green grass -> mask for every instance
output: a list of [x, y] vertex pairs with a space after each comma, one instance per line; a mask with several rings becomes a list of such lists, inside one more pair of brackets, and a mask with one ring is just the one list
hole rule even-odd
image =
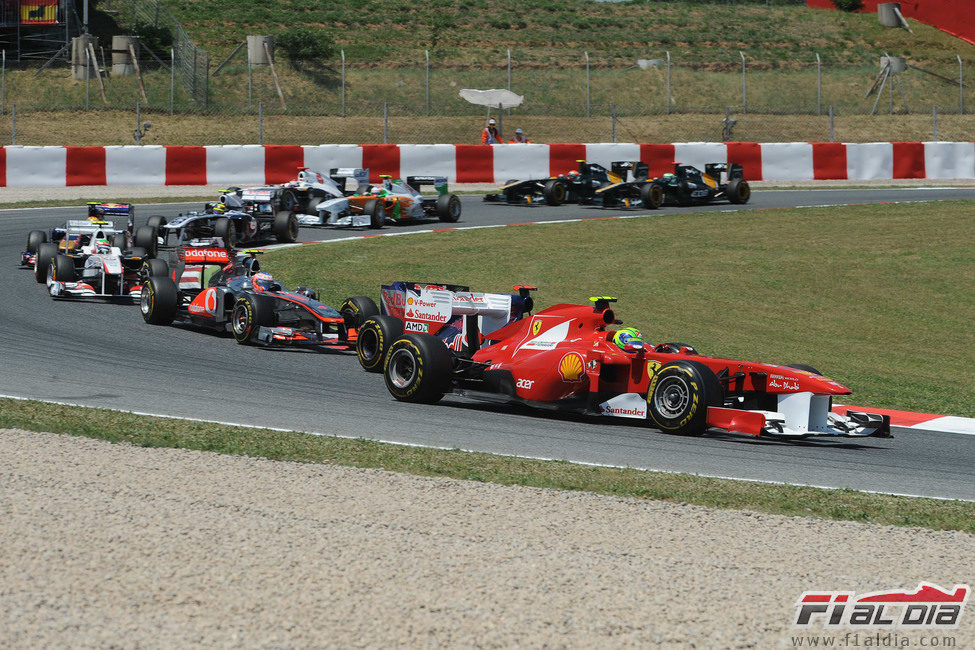
[[148, 447], [182, 448], [287, 461], [334, 464], [501, 484], [591, 492], [615, 496], [694, 504], [703, 506], [901, 526], [911, 526], [975, 533], [975, 503], [869, 494], [850, 490], [835, 490], [766, 484], [636, 470], [583, 466], [566, 462], [529, 460], [490, 454], [400, 446], [359, 439], [347, 439], [172, 419], [137, 416], [116, 411], [47, 404], [40, 402], [0, 399], [0, 429], [13, 428], [72, 435]]
[[[925, 203], [667, 215], [633, 219], [457, 231], [292, 248], [266, 255], [262, 264], [288, 286], [300, 284], [322, 288], [322, 298], [335, 305], [352, 293], [377, 297], [379, 284], [395, 280], [444, 281], [466, 284], [483, 291], [509, 291], [514, 284], [539, 285], [536, 303], [541, 307], [563, 301], [584, 302], [592, 295], [619, 296], [617, 314], [629, 325], [639, 327], [650, 342], [681, 341], [695, 346], [701, 352], [762, 361], [810, 364], [854, 390], [853, 404], [975, 417], [975, 259], [970, 252], [975, 233], [970, 202]], [[532, 211], [524, 210], [525, 221], [533, 220]]]

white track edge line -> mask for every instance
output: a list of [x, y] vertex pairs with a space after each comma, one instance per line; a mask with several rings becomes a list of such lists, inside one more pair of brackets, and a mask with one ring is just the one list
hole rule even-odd
[[692, 472], [590, 462], [551, 457], [509, 454], [471, 449], [414, 443], [359, 436], [311, 431], [301, 431], [279, 427], [248, 424], [191, 417], [185, 417], [59, 401], [0, 394], [0, 398], [22, 401], [34, 401], [57, 405], [96, 409], [148, 417], [206, 423], [253, 429], [263, 429], [273, 431], [352, 440], [361, 440], [405, 447], [431, 449], [469, 453], [481, 453], [495, 456], [552, 462], [563, 462], [576, 465], [617, 469], [626, 469], [674, 475], [684, 474], [700, 477], [762, 484], [812, 488], [832, 491], [849, 490], [870, 494], [877, 494], [913, 498], [922, 498], [943, 501], [952, 501], [975, 502], [975, 500], [860, 489], [760, 479], [747, 478]]

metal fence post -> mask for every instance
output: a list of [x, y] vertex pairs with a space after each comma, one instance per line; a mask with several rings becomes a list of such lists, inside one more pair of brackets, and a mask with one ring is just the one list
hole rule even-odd
[[670, 52], [666, 51], [666, 61], [667, 65], [666, 72], [666, 113], [670, 115], [671, 109], [671, 61]]
[[341, 114], [344, 118], [346, 114], [346, 63], [344, 49], [340, 51], [341, 57]]
[[590, 79], [590, 60], [588, 51], [585, 52], [586, 70], [586, 113], [587, 117], [591, 117], [591, 102]]
[[511, 88], [511, 51], [509, 47], [507, 50], [507, 88], [510, 92]]
[[175, 50], [171, 47], [171, 77], [170, 100], [170, 115], [174, 114], [175, 81]]
[[0, 115], [5, 114], [5, 73], [6, 53], [4, 48], [2, 55], [2, 72], [0, 72]]
[[11, 144], [16, 146], [16, 102], [13, 102], [12, 105], [12, 140]]
[[955, 55], [958, 61], [959, 67], [959, 114], [965, 114], [964, 103], [964, 98], [963, 91], [964, 93], [963, 76], [963, 63], [960, 55]]
[[816, 56], [817, 68], [817, 115], [821, 115], [822, 88], [821, 65], [821, 61], [820, 56], [817, 52]]
[[829, 141], [831, 142], [835, 141], [834, 132], [834, 110], [833, 105], [829, 105]]
[[384, 119], [383, 132], [383, 143], [388, 145], [388, 128], [389, 124], [388, 115], [388, 102], [384, 101], [383, 106]]
[[617, 142], [617, 117], [616, 104], [611, 104], [612, 130], [612, 142], [615, 143]]
[[247, 86], [248, 108], [249, 113], [253, 111], [252, 102], [252, 67], [250, 61], [248, 57], [247, 72]]
[[742, 64], [742, 112], [747, 114], [747, 93], [746, 70], [746, 60], [743, 52], [739, 51]]
[[134, 132], [136, 143], [137, 145], [141, 145], [142, 130], [141, 125], [141, 109], [140, 104], [137, 100], [136, 105], [136, 128]]
[[258, 105], [259, 129], [259, 143], [257, 144], [263, 145], [263, 102], [259, 101]]
[[[430, 114], [430, 74], [429, 51], [425, 49], [425, 58], [426, 80], [426, 115], [429, 116]], [[509, 80], [509, 90], [510, 88], [510, 78]]]
[[86, 65], [85, 74], [85, 87], [86, 91], [85, 96], [85, 110], [88, 111], [90, 107], [90, 78], [91, 64], [89, 51], [86, 47], [85, 52]]
[[932, 124], [933, 132], [933, 141], [937, 142], [939, 140], [938, 131], [938, 109], [937, 105], [933, 105], [932, 114], [933, 126]]

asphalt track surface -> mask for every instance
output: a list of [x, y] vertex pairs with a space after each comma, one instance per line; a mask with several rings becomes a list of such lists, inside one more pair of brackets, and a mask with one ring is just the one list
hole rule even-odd
[[[0, 390], [1, 394], [158, 414], [366, 438], [411, 444], [719, 476], [948, 498], [975, 500], [975, 436], [895, 428], [895, 439], [817, 439], [786, 441], [715, 433], [697, 439], [664, 435], [635, 421], [564, 415], [524, 408], [481, 404], [449, 396], [436, 407], [396, 403], [388, 394], [380, 377], [362, 372], [352, 352], [272, 349], [237, 345], [232, 338], [186, 327], [154, 327], [144, 324], [137, 306], [51, 300], [29, 271], [16, 268], [28, 230], [61, 225], [66, 218], [82, 218], [83, 208], [0, 210], [0, 260], [7, 260], [6, 282], [0, 283]], [[975, 189], [908, 189], [756, 191], [747, 209], [877, 202], [975, 198]], [[513, 223], [647, 213], [640, 211], [623, 212], [576, 206], [523, 208], [483, 203], [474, 197], [464, 197], [464, 214], [457, 226]], [[173, 215], [199, 205], [172, 203], [137, 207], [139, 225], [150, 214]], [[348, 230], [301, 229], [302, 240], [336, 239], [356, 234]], [[445, 224], [435, 222], [387, 227], [383, 233], [440, 228]], [[650, 213], [658, 217], [687, 209], [667, 208]], [[700, 210], [729, 210], [724, 204]]]

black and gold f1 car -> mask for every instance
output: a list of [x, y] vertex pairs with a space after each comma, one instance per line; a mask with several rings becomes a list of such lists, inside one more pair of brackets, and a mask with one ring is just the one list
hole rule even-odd
[[748, 182], [744, 179], [742, 165], [734, 163], [706, 163], [704, 172], [691, 165], [676, 163], [673, 172], [641, 184], [639, 190], [640, 202], [644, 208], [656, 209], [663, 205], [673, 205], [686, 206], [724, 200], [734, 204], [743, 204], [748, 202], [751, 192]]
[[649, 180], [649, 165], [639, 161], [615, 161], [608, 170], [602, 165], [579, 160], [577, 169], [545, 179], [525, 180], [521, 181], [513, 180], [500, 187], [498, 193], [485, 195], [484, 201], [518, 204], [531, 204], [543, 201], [548, 205], [559, 205], [565, 203], [592, 204], [608, 207], [634, 207], [639, 205], [641, 187]]

